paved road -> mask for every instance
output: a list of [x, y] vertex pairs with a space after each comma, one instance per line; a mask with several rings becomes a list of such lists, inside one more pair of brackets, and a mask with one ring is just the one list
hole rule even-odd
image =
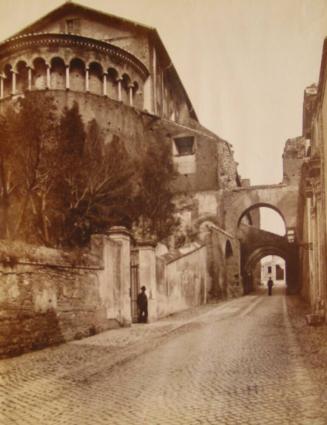
[[264, 294], [245, 297], [218, 305], [205, 307], [196, 311], [196, 317], [182, 316], [175, 321], [170, 320], [147, 325], [136, 325], [128, 329], [107, 332], [87, 339], [0, 362], [1, 407], [0, 416], [0, 425], [194, 425], [198, 424], [231, 425], [285, 425], [327, 425], [327, 399], [305, 362], [293, 328], [290, 323], [285, 298], [281, 291], [276, 291], [271, 298]]

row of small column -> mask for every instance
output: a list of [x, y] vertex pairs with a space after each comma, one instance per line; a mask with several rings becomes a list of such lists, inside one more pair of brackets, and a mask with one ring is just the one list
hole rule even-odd
[[[49, 64], [46, 64], [46, 88], [51, 90], [51, 69]], [[122, 83], [123, 79], [120, 77], [116, 79], [118, 93], [117, 95], [118, 101], [122, 101]], [[18, 73], [17, 71], [11, 70], [12, 76], [12, 90], [11, 94], [13, 95], [17, 94], [16, 91], [16, 76]], [[66, 65], [66, 77], [65, 82], [66, 90], [70, 90], [70, 70], [69, 65]], [[0, 99], [4, 99], [4, 81], [7, 77], [0, 75]], [[130, 106], [133, 106], [133, 94], [134, 84], [130, 83], [128, 86], [129, 96], [129, 102]], [[85, 91], [89, 93], [89, 69], [90, 68], [86, 67], [85, 72]], [[32, 68], [28, 66], [28, 90], [32, 90]], [[107, 73], [103, 73], [103, 95], [107, 97]]]

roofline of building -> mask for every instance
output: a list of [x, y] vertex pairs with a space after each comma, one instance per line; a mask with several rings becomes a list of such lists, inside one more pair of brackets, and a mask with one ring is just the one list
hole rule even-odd
[[64, 3], [31, 23], [15, 34], [11, 37], [15, 37], [27, 31], [32, 28], [40, 22], [49, 19], [54, 15], [60, 14], [60, 13], [65, 11], [65, 9], [73, 8], [77, 8], [82, 9], [87, 12], [98, 15], [100, 15], [105, 18], [115, 20], [118, 22], [123, 22], [133, 27], [138, 27], [146, 31], [152, 31], [156, 29], [154, 28], [134, 21], [112, 14], [100, 11], [91, 7], [82, 5], [74, 1], [65, 1]]
[[326, 71], [327, 59], [327, 36], [324, 40], [323, 45], [321, 62], [320, 69], [318, 87], [318, 93], [320, 89], [321, 89]]
[[316, 110], [317, 106], [317, 105], [322, 98], [325, 89], [327, 74], [327, 36], [324, 40], [322, 52], [321, 62], [320, 67], [319, 78], [317, 88], [317, 101], [315, 107]]
[[65, 10], [69, 11], [73, 8], [81, 10], [90, 14], [96, 15], [106, 19], [109, 19], [126, 24], [134, 28], [137, 28], [149, 34], [155, 45], [159, 48], [164, 60], [178, 82], [186, 98], [191, 115], [195, 120], [199, 121], [193, 105], [183, 84], [171, 59], [160, 37], [158, 32], [155, 28], [142, 24], [111, 14], [107, 13], [70, 1], [66, 1], [65, 3], [28, 25], [21, 30], [2, 42], [6, 42], [13, 38], [15, 38], [24, 33], [31, 31], [42, 21], [50, 21], [50, 19], [65, 12]]

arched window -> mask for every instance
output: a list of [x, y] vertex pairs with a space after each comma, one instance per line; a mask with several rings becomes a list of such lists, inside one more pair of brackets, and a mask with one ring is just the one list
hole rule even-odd
[[73, 91], [78, 91], [82, 92], [85, 91], [85, 64], [82, 60], [78, 58], [75, 58], [71, 60], [70, 65], [70, 89]]
[[4, 84], [4, 97], [10, 96], [12, 92], [12, 67], [10, 64], [6, 64], [4, 68], [4, 73], [5, 77]]
[[225, 251], [225, 258], [227, 259], [231, 257], [232, 255], [233, 257], [233, 252], [231, 243], [228, 239], [226, 242]]
[[16, 67], [17, 74], [16, 77], [16, 92], [18, 93], [22, 93], [28, 89], [28, 70], [26, 62], [22, 61], [19, 61]]
[[65, 90], [66, 84], [66, 67], [64, 62], [63, 59], [59, 58], [60, 57], [56, 57], [51, 60], [51, 88], [57, 90]]
[[143, 108], [143, 94], [140, 89], [139, 85], [137, 81], [134, 81], [133, 86], [133, 103], [136, 108], [141, 109]]
[[33, 62], [34, 69], [33, 78], [33, 88], [38, 90], [42, 90], [46, 89], [47, 85], [46, 80], [46, 64], [44, 59], [42, 58], [36, 58]]
[[118, 100], [118, 95], [117, 82], [118, 74], [117, 70], [113, 68], [109, 68], [108, 70], [107, 81], [107, 93], [109, 97], [113, 99]]
[[95, 62], [92, 62], [89, 67], [89, 91], [92, 93], [98, 94], [99, 95], [103, 94], [103, 71], [102, 67], [99, 63]]
[[130, 97], [129, 92], [130, 88], [129, 87], [131, 82], [130, 78], [127, 74], [123, 74], [122, 81], [122, 102], [125, 104], [130, 104], [129, 95]]

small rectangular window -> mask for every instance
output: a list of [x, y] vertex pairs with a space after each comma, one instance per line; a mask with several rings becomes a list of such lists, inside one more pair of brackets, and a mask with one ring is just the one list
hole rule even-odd
[[70, 19], [66, 21], [66, 29], [67, 33], [73, 33], [74, 31], [74, 20], [72, 19]]
[[271, 273], [272, 271], [272, 267], [270, 266], [268, 266], [268, 273]]
[[66, 33], [79, 34], [80, 32], [80, 20], [75, 18], [73, 19], [67, 19], [66, 22]]
[[192, 137], [182, 137], [174, 139], [174, 140], [177, 152], [177, 154], [181, 156], [184, 155], [193, 155], [194, 153], [194, 138]]

